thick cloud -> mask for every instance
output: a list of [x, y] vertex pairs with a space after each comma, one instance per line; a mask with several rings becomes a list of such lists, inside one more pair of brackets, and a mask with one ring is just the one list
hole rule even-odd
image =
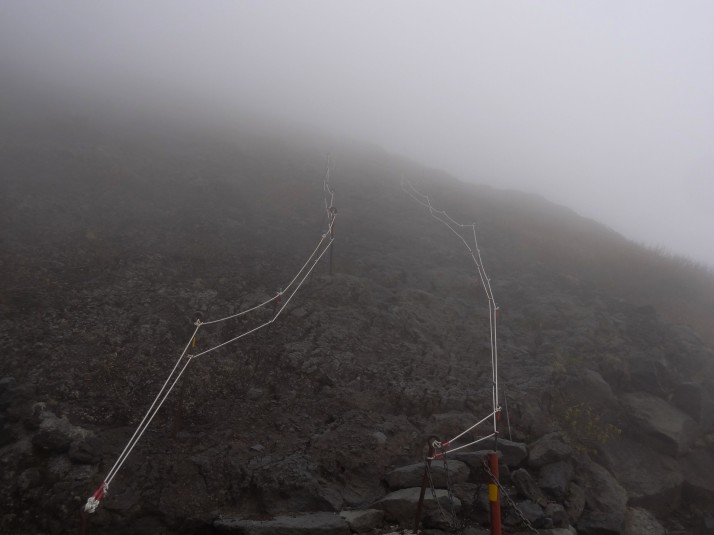
[[714, 4], [707, 2], [519, 2], [309, 1], [191, 2], [171, 0], [144, 2], [102, 1], [31, 2], [7, 0], [0, 5], [0, 63], [79, 94], [97, 94], [130, 103], [173, 100], [178, 107], [196, 101], [227, 112], [250, 109], [380, 143], [386, 148], [458, 174], [463, 179], [536, 192], [607, 224], [631, 238], [714, 264], [714, 246], [707, 235], [714, 226], [712, 171], [714, 167], [714, 71], [711, 66], [714, 49]]

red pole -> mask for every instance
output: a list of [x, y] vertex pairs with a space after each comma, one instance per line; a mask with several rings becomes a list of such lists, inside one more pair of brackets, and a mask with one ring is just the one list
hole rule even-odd
[[489, 469], [493, 475], [494, 480], [488, 485], [490, 510], [491, 528], [491, 535], [501, 535], [501, 521], [500, 500], [497, 482], [499, 477], [498, 456], [497, 452], [492, 452], [488, 454]]

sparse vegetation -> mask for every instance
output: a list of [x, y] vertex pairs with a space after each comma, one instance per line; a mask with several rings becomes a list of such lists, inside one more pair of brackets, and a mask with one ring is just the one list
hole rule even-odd
[[588, 404], [584, 402], [570, 406], [563, 412], [561, 419], [561, 423], [577, 448], [584, 453], [595, 453], [598, 447], [602, 446], [621, 435], [622, 431], [619, 427], [603, 421], [602, 416]]

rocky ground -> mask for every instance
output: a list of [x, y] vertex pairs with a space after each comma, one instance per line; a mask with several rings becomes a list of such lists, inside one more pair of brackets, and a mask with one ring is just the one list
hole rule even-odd
[[[567, 225], [585, 229], [566, 249], [584, 247], [593, 236], [621, 247], [620, 237], [538, 200], [455, 182], [372, 149], [332, 145], [338, 218], [332, 276], [324, 260], [275, 324], [194, 363], [116, 478], [98, 512], [84, 521], [86, 533], [385, 533], [413, 527], [415, 492], [421, 480], [426, 437], [451, 437], [490, 412], [490, 367], [487, 304], [464, 247], [400, 189], [399, 174], [411, 176], [460, 220], [477, 222], [483, 255], [500, 308], [500, 371], [504, 409], [500, 432], [501, 470], [507, 533], [529, 532], [517, 509], [539, 533], [710, 533], [714, 511], [714, 353], [689, 326], [664, 322], [657, 308], [630, 303], [592, 282], [585, 267], [563, 261], [546, 233], [535, 239], [527, 230]], [[79, 510], [121, 451], [193, 331], [191, 316], [220, 317], [266, 300], [292, 278], [325, 230], [322, 190], [325, 144], [239, 136], [116, 132], [63, 124], [43, 133], [5, 136], [0, 155], [2, 252], [0, 395], [0, 532], [62, 534], [82, 529]], [[450, 498], [440, 460], [434, 463], [435, 495], [428, 491], [424, 526], [433, 533], [453, 532], [452, 503], [463, 533], [483, 533], [488, 521], [487, 490], [481, 452], [467, 451], [449, 460]], [[206, 348], [266, 319], [259, 313], [200, 333], [197, 348]], [[528, 214], [534, 225], [515, 225]]]

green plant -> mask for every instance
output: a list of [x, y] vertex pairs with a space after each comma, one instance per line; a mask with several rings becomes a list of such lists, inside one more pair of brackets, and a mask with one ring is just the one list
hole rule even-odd
[[618, 436], [622, 433], [621, 429], [614, 425], [603, 421], [602, 417], [591, 406], [584, 402], [568, 407], [564, 412], [562, 418], [563, 427], [573, 440], [577, 449], [583, 452], [594, 453], [598, 447], [602, 446]]

